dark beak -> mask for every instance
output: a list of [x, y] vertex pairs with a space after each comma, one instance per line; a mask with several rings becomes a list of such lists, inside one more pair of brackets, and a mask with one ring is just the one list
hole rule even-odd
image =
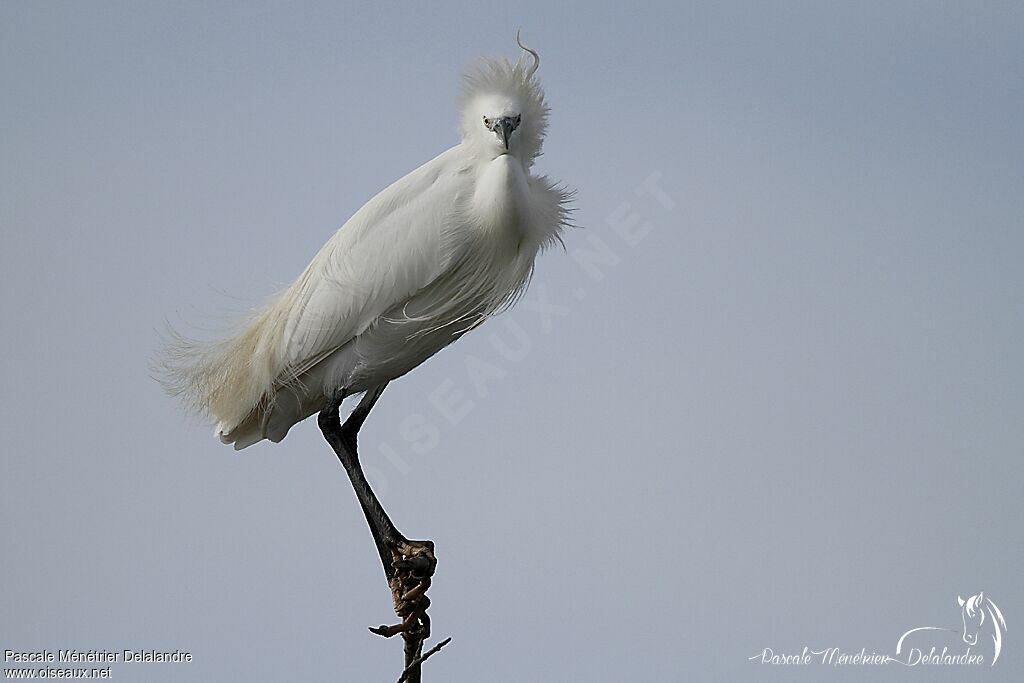
[[502, 117], [495, 122], [494, 130], [501, 138], [507, 152], [509, 148], [509, 138], [516, 127], [511, 117]]

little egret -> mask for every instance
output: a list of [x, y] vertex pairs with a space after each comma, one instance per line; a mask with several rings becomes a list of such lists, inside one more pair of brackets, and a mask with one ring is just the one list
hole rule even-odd
[[[164, 352], [167, 388], [216, 422], [216, 436], [240, 450], [265, 439], [279, 443], [293, 425], [318, 412], [322, 432], [344, 465], [368, 521], [389, 580], [404, 568], [420, 579], [433, 572], [433, 544], [428, 541], [408, 541], [391, 523], [362, 473], [356, 449], [356, 433], [389, 381], [404, 375], [492, 315], [514, 303], [529, 282], [539, 251], [560, 240], [560, 232], [568, 223], [570, 192], [530, 170], [542, 147], [549, 110], [536, 76], [540, 57], [516, 37], [523, 54], [514, 65], [506, 59], [484, 59], [464, 76], [460, 122], [461, 142], [383, 190], [360, 209], [330, 239], [296, 281], [251, 318], [236, 336], [206, 345], [174, 336]], [[397, 632], [413, 629], [423, 610], [414, 608], [423, 591], [400, 594], [396, 593], [396, 608], [406, 623], [388, 629]], [[340, 425], [339, 408], [345, 396], [364, 395], [345, 423]]]

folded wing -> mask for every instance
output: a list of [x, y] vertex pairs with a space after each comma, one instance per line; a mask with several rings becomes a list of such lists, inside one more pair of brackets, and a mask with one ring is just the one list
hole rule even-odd
[[462, 177], [457, 161], [457, 148], [453, 148], [389, 186], [366, 204], [326, 243], [295, 283], [268, 304], [234, 337], [207, 345], [174, 336], [164, 352], [164, 385], [216, 421], [219, 434], [228, 434], [258, 408], [272, 401], [276, 389], [290, 382], [364, 331], [381, 315], [405, 301], [444, 273], [447, 266], [443, 233], [458, 196]]

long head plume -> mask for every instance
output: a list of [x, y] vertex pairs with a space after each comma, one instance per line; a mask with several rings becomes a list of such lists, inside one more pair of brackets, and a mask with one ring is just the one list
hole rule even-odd
[[533, 77], [539, 68], [540, 60], [538, 53], [534, 50], [522, 43], [520, 35], [521, 31], [517, 29], [516, 41], [518, 46], [524, 51], [530, 54], [533, 59], [533, 64], [526, 72], [526, 78], [528, 79]]

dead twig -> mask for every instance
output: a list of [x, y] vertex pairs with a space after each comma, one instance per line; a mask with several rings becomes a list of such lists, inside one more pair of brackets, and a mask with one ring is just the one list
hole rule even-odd
[[419, 667], [424, 661], [441, 650], [446, 645], [451, 642], [452, 637], [449, 637], [437, 644], [425, 653], [413, 660], [398, 679], [397, 683], [403, 683], [408, 680], [414, 669]]

